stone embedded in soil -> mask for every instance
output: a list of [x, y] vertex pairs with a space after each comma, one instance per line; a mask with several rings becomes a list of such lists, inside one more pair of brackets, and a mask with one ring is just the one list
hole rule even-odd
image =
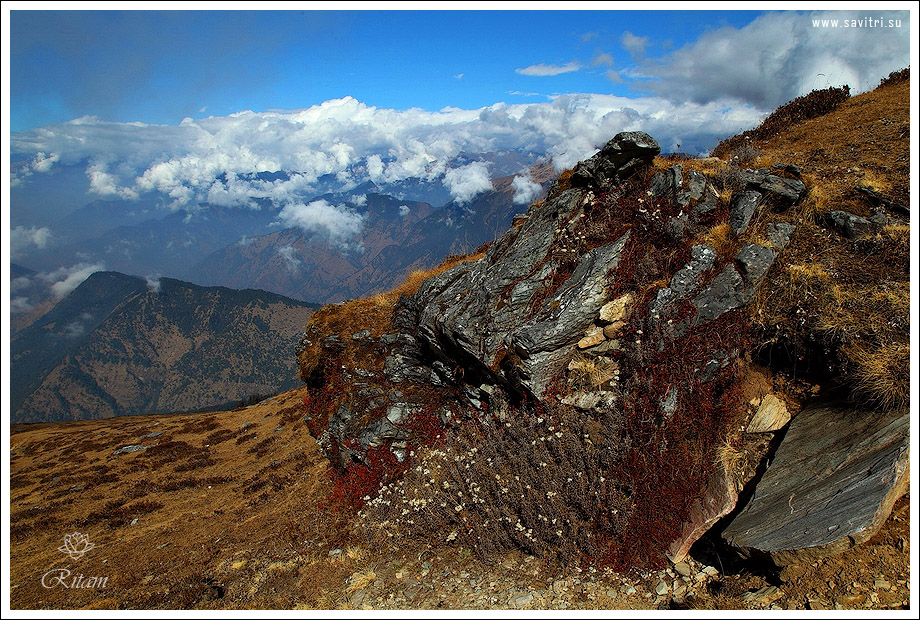
[[865, 218], [842, 210], [832, 210], [827, 215], [828, 223], [846, 237], [850, 239], [858, 239], [866, 235], [871, 231], [872, 223]]
[[907, 489], [909, 457], [909, 413], [905, 411], [888, 413], [836, 405], [816, 405], [803, 410], [793, 419], [772, 463], [757, 485], [752, 499], [722, 533], [726, 541], [748, 554], [768, 554], [777, 566], [806, 561], [843, 551], [870, 538], [880, 528], [895, 502]]
[[735, 193], [732, 197], [729, 207], [729, 224], [732, 230], [736, 234], [740, 234], [747, 230], [753, 214], [762, 199], [762, 194], [752, 190], [746, 190], [744, 191]]
[[772, 432], [780, 429], [788, 423], [791, 417], [784, 402], [772, 394], [768, 394], [763, 398], [757, 411], [747, 427], [745, 432], [752, 433], [757, 433]]

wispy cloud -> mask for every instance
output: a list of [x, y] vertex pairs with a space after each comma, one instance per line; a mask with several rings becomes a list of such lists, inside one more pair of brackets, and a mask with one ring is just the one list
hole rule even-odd
[[592, 62], [592, 66], [605, 66], [612, 67], [614, 64], [614, 60], [611, 54], [603, 52], [599, 52], [595, 57]]
[[[815, 27], [812, 20], [831, 19], [843, 20], [865, 17], [865, 11], [843, 12], [821, 12], [809, 13], [766, 13], [742, 28], [726, 27], [704, 33], [698, 40], [661, 58], [649, 59], [640, 64], [637, 76], [653, 78], [645, 84], [652, 91], [671, 100], [704, 104], [720, 98], [732, 98], [767, 109], [777, 106], [817, 87], [847, 84], [856, 92], [873, 88], [882, 76], [909, 65], [909, 13], [874, 11], [872, 17], [884, 20], [901, 18], [902, 28], [843, 28]], [[757, 53], [739, 53], [739, 50], [764, 50]]]
[[522, 75], [535, 76], [553, 76], [577, 71], [581, 69], [581, 65], [574, 60], [564, 65], [556, 65], [542, 64], [531, 65], [527, 67], [515, 69], [515, 72]]
[[634, 58], [642, 58], [645, 54], [646, 48], [649, 42], [649, 38], [645, 36], [639, 36], [635, 35], [629, 31], [625, 31], [621, 37], [621, 44], [626, 51]]

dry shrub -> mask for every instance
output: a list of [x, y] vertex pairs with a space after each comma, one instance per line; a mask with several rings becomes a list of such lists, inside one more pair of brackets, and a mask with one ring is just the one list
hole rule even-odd
[[822, 116], [832, 111], [849, 98], [849, 86], [843, 86], [816, 90], [797, 98], [778, 108], [755, 128], [722, 141], [713, 150], [713, 155], [724, 159], [738, 149], [753, 141], [764, 140], [786, 132], [790, 126], [805, 120]]
[[[528, 406], [507, 417], [504, 423], [494, 418], [489, 426], [466, 425], [454, 432], [444, 446], [419, 453], [417, 464], [400, 480], [383, 488], [362, 514], [364, 526], [377, 535], [395, 541], [418, 537], [437, 544], [456, 543], [472, 549], [485, 560], [509, 549], [520, 549], [535, 555], [567, 561], [604, 555], [610, 537], [627, 523], [631, 507], [628, 490], [609, 475], [618, 454], [616, 441], [603, 441], [601, 446], [592, 441], [592, 422], [585, 413], [559, 406], [550, 411]], [[608, 418], [604, 432], [615, 434], [616, 423]]]
[[910, 77], [910, 69], [908, 67], [897, 71], [893, 71], [886, 77], [880, 81], [879, 87], [883, 87], [909, 81]]

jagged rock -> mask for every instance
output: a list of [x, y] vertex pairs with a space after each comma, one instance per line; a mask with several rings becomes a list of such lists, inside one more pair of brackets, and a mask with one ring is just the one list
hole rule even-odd
[[700, 200], [703, 196], [707, 183], [705, 175], [695, 169], [688, 172], [688, 195], [691, 200]]
[[654, 157], [660, 153], [660, 147], [656, 141], [645, 132], [620, 132], [611, 140], [593, 157], [576, 165], [571, 178], [572, 187], [587, 187], [605, 189], [614, 178], [626, 178], [637, 170], [650, 164]]
[[370, 330], [364, 329], [353, 334], [351, 338], [357, 342], [367, 342], [372, 340]]
[[716, 209], [718, 205], [719, 196], [716, 190], [711, 184], [707, 184], [703, 191], [703, 195], [699, 201], [691, 208], [692, 213], [698, 216], [701, 216], [709, 213]]
[[769, 223], [765, 228], [765, 232], [768, 240], [773, 247], [779, 250], [784, 249], [788, 243], [792, 235], [796, 228], [793, 224], [781, 222], [779, 223]]
[[780, 429], [788, 423], [791, 418], [791, 416], [784, 402], [771, 394], [767, 394], [762, 400], [754, 416], [746, 428], [746, 432], [751, 433], [756, 433], [773, 432]]
[[755, 289], [759, 287], [763, 280], [767, 272], [772, 265], [777, 255], [777, 251], [771, 248], [750, 243], [742, 245], [736, 257], [736, 261], [741, 269], [741, 273], [745, 278], [748, 284], [748, 288]]
[[759, 191], [773, 198], [782, 205], [791, 205], [797, 203], [806, 192], [806, 186], [801, 181], [793, 179], [787, 179], [773, 175], [767, 175], [762, 183], [757, 186]]
[[714, 320], [726, 312], [743, 306], [749, 301], [750, 297], [743, 279], [733, 264], [728, 264], [713, 280], [708, 287], [701, 292], [694, 298], [693, 303], [697, 310], [696, 315], [693, 320], [693, 325], [699, 325]]
[[865, 218], [845, 211], [837, 210], [833, 210], [828, 213], [827, 217], [829, 224], [846, 237], [852, 239], [858, 239], [866, 235], [871, 231], [872, 223]]
[[790, 173], [799, 178], [801, 177], [801, 170], [797, 165], [793, 164], [789, 164], [777, 163], [772, 166], [773, 170], [774, 169], [785, 171]]
[[768, 169], [763, 168], [758, 171], [749, 170], [741, 171], [740, 178], [747, 184], [749, 189], [754, 189], [771, 199], [780, 206], [787, 206], [797, 203], [806, 192], [807, 188], [801, 181], [794, 179], [787, 179], [771, 174]]
[[909, 411], [886, 413], [834, 405], [819, 405], [804, 409], [792, 421], [771, 465], [757, 485], [753, 499], [724, 530], [723, 538], [747, 554], [767, 553], [777, 565], [806, 561], [845, 550], [868, 539], [881, 527], [893, 504], [907, 489], [909, 457]]
[[766, 606], [778, 600], [784, 596], [783, 592], [775, 586], [766, 586], [757, 590], [745, 592], [741, 597], [742, 601], [748, 604], [756, 604]]
[[750, 190], [735, 193], [732, 197], [729, 207], [729, 223], [734, 233], [737, 234], [743, 233], [747, 228], [754, 212], [762, 199], [762, 194], [756, 191]]

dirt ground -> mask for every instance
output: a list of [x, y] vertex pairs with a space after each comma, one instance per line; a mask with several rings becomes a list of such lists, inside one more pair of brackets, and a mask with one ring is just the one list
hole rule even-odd
[[[238, 609], [243, 608], [378, 609], [907, 609], [910, 605], [910, 500], [900, 500], [882, 530], [869, 543], [814, 564], [775, 570], [731, 560], [727, 553], [701, 541], [686, 564], [648, 573], [617, 574], [588, 567], [559, 567], [519, 553], [509, 553], [485, 564], [460, 547], [432, 547], [422, 542], [394, 550], [375, 544], [321, 504], [328, 493], [327, 467], [301, 417], [303, 390], [294, 390], [250, 407], [226, 412], [141, 416], [86, 422], [14, 426], [11, 441], [11, 608], [16, 609]], [[63, 552], [66, 534], [84, 533], [93, 546], [70, 556]], [[114, 454], [121, 447], [143, 445], [143, 450]]]

